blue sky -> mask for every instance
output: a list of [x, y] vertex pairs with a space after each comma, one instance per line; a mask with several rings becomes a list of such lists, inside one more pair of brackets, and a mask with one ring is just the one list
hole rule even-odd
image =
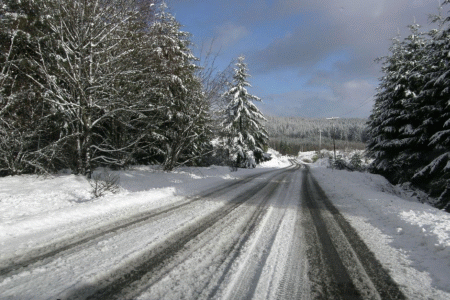
[[190, 32], [198, 54], [203, 44], [206, 48], [213, 42], [213, 49], [220, 53], [217, 64], [219, 68], [224, 68], [240, 55], [245, 55], [251, 76], [249, 80], [252, 85], [250, 92], [261, 98], [264, 102], [255, 104], [266, 114], [280, 116], [317, 117], [368, 117], [373, 104], [373, 99], [381, 74], [381, 65], [373, 61], [377, 58], [387, 54], [391, 41], [399, 32], [404, 38], [408, 33], [407, 26], [416, 21], [426, 29], [430, 26], [427, 15], [437, 13], [438, 0], [263, 0], [166, 0], [170, 10], [184, 27], [183, 30]]

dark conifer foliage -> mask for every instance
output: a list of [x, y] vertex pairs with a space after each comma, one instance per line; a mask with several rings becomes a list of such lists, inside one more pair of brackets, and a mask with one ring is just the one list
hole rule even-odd
[[373, 172], [382, 174], [394, 183], [411, 182], [439, 199], [438, 207], [443, 208], [450, 212], [450, 109], [449, 105], [450, 91], [450, 17], [443, 16], [442, 12], [446, 12], [450, 1], [444, 1], [439, 14], [431, 18], [437, 28], [425, 33], [420, 32], [420, 26], [416, 24], [410, 26], [411, 34], [403, 40], [394, 39], [389, 56], [382, 58], [383, 64], [382, 70], [384, 74], [381, 81], [373, 110], [368, 124], [370, 137], [367, 150], [374, 159], [371, 168]]
[[91, 0], [3, 0], [0, 8], [0, 175], [52, 172], [62, 168], [71, 168], [74, 173], [90, 176], [96, 166], [123, 167], [135, 163], [160, 163], [166, 171], [182, 164], [202, 164], [203, 153], [210, 152], [213, 129], [210, 110], [211, 94], [204, 85], [191, 48], [190, 36], [167, 10], [166, 5], [158, 0]]
[[421, 159], [427, 147], [426, 139], [421, 139], [417, 134], [418, 127], [422, 124], [414, 114], [418, 108], [417, 98], [423, 85], [423, 77], [420, 73], [422, 66], [420, 62], [424, 55], [426, 42], [419, 30], [419, 26], [415, 24], [410, 26], [411, 34], [402, 42], [396, 37], [390, 50], [391, 55], [382, 59], [383, 63], [382, 69], [385, 75], [381, 80], [372, 114], [369, 121], [369, 133], [372, 138], [368, 145], [369, 154], [375, 158], [373, 169], [395, 181], [399, 182], [413, 175], [413, 169]]

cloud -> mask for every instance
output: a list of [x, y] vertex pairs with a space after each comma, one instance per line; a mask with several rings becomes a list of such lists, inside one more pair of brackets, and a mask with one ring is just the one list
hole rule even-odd
[[[431, 27], [428, 22], [428, 14], [437, 13], [438, 0], [321, 0], [309, 1], [287, 0], [216, 0], [217, 10], [223, 18], [221, 22], [227, 22], [216, 29], [217, 41], [230, 49], [239, 42], [239, 51], [245, 55], [251, 72], [255, 79], [264, 77], [263, 83], [272, 76], [286, 73], [298, 78], [298, 86], [293, 87], [295, 80], [289, 80], [290, 84], [277, 84], [290, 92], [275, 94], [274, 90], [281, 91], [281, 88], [270, 88], [265, 85], [259, 88], [265, 93], [259, 95], [264, 99], [269, 95], [273, 100], [268, 100], [262, 105], [267, 109], [287, 115], [327, 115], [332, 112], [344, 112], [353, 110], [352, 115], [369, 115], [373, 96], [381, 74], [381, 66], [373, 61], [377, 58], [387, 55], [392, 40], [399, 30], [403, 37], [409, 34], [407, 26], [415, 20], [427, 31]], [[327, 64], [326, 72], [318, 66]], [[338, 57], [338, 59], [330, 62], [330, 57]], [[172, 0], [181, 1], [197, 2], [194, 0]], [[306, 77], [309, 81], [304, 83]]]
[[241, 40], [250, 34], [250, 31], [245, 27], [241, 25], [237, 25], [230, 22], [228, 22], [216, 28], [215, 33], [215, 37], [214, 42], [219, 48], [225, 49], [233, 46]]
[[428, 13], [436, 12], [437, 1], [415, 1], [413, 6], [410, 0], [349, 0], [327, 1], [323, 0], [313, 1], [294, 1], [278, 0], [271, 6], [278, 9], [269, 13], [279, 18], [294, 14], [298, 17], [298, 24], [292, 23], [293, 27], [291, 36], [275, 39], [266, 48], [251, 52], [247, 55], [252, 64], [259, 67], [255, 71], [262, 73], [269, 72], [275, 69], [294, 67], [299, 68], [305, 68], [304, 72], [309, 72], [308, 68], [317, 63], [331, 53], [345, 49], [352, 54], [351, 60], [338, 66], [347, 76], [359, 76], [365, 73], [372, 76], [377, 76], [378, 66], [374, 66], [373, 61], [378, 57], [386, 55], [392, 39], [397, 33], [398, 29], [407, 34], [407, 25], [412, 23], [415, 16], [419, 24], [427, 25]]
[[368, 80], [360, 79], [355, 79], [346, 81], [341, 80], [331, 73], [325, 72], [318, 72], [316, 77], [312, 78], [308, 83], [309, 87], [299, 90], [292, 91], [284, 93], [273, 94], [263, 97], [263, 103], [258, 105], [264, 113], [272, 115], [278, 115], [308, 117], [328, 117], [332, 116], [345, 117], [368, 117], [371, 111], [373, 103], [373, 97], [375, 93], [376, 83]]
[[348, 105], [353, 106], [358, 106], [362, 102], [369, 98], [373, 97], [375, 88], [375, 86], [366, 80], [354, 79], [346, 82], [342, 85], [335, 86], [333, 90], [338, 97], [345, 101]]
[[339, 36], [340, 26], [329, 27], [319, 26], [320, 28], [299, 27], [292, 31], [287, 35], [282, 38], [276, 39], [265, 48], [261, 50], [255, 51], [249, 54], [249, 61], [257, 67], [255, 71], [263, 73], [279, 69], [295, 67], [308, 69], [321, 60], [343, 45], [346, 45], [346, 41]]
[[[339, 95], [336, 95], [332, 89], [322, 89], [318, 90], [315, 89], [311, 90], [298, 90], [277, 94], [273, 94], [263, 98], [263, 102], [257, 104], [263, 113], [270, 115], [278, 115], [289, 116], [306, 117], [323, 118], [335, 116], [350, 117], [367, 117], [370, 112], [372, 102], [369, 98], [365, 103], [359, 102], [359, 103], [347, 101]], [[347, 90], [342, 92], [347, 92], [350, 97], [355, 96], [362, 92], [350, 83]]]

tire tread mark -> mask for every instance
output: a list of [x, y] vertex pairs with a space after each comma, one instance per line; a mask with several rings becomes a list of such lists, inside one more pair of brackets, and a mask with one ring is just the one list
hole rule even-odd
[[[269, 193], [259, 206], [258, 210], [254, 212], [252, 217], [245, 228], [242, 231], [241, 238], [234, 241], [223, 254], [218, 266], [215, 270], [219, 269], [226, 263], [224, 270], [220, 273], [222, 273], [212, 289], [210, 287], [210, 291], [206, 299], [211, 299], [218, 292], [219, 286], [224, 282], [225, 278], [231, 267], [232, 263], [236, 257], [238, 257], [241, 250], [244, 245], [248, 240], [250, 235], [255, 227], [254, 225], [259, 222], [258, 220], [262, 218], [261, 214], [261, 210], [265, 205], [274, 190], [269, 192]], [[211, 286], [214, 276], [205, 283], [203, 289], [198, 293], [197, 297], [199, 298], [207, 291], [209, 286]], [[285, 175], [282, 180], [286, 177]]]
[[[305, 169], [302, 186], [302, 199], [307, 213], [311, 215], [312, 224], [315, 229], [315, 234], [306, 236], [310, 238], [309, 244], [315, 244], [319, 246], [321, 259], [321, 266], [323, 269], [320, 276], [323, 278], [309, 278], [314, 282], [318, 280], [322, 282], [323, 290], [326, 299], [361, 299], [361, 295], [356, 288], [341, 259], [333, 243], [326, 226], [321, 216], [320, 209], [312, 198], [311, 188], [309, 184], [308, 170]], [[309, 260], [313, 253], [309, 252]]]
[[276, 295], [276, 299], [306, 299], [303, 295], [308, 292], [305, 289], [306, 283], [301, 281], [307, 276], [301, 272], [306, 270], [306, 262], [302, 254], [306, 254], [302, 250], [302, 237], [304, 238], [302, 222], [303, 222], [301, 206], [301, 197], [299, 197], [297, 201], [297, 211], [296, 216], [290, 249], [286, 259], [284, 273], [277, 288]]
[[314, 187], [317, 191], [326, 207], [331, 213], [352, 247], [376, 289], [382, 299], [406, 299], [399, 287], [391, 277], [386, 269], [381, 264], [370, 249], [362, 240], [356, 231], [343, 216], [328, 198], [323, 190], [312, 175], [310, 175]]
[[[270, 188], [268, 192], [259, 206], [257, 211], [253, 215], [250, 221], [244, 230], [244, 234], [238, 242], [233, 245], [233, 248], [230, 254], [232, 253], [232, 257], [228, 256], [224, 263], [226, 262], [225, 267], [220, 277], [214, 287], [210, 292], [207, 299], [212, 299], [217, 293], [221, 284], [223, 283], [233, 264], [235, 260], [240, 254], [244, 246], [247, 242], [251, 234], [252, 234], [263, 214], [263, 212], [265, 213], [267, 209], [266, 204], [275, 192], [278, 186], [277, 184], [273, 184]], [[283, 180], [284, 179], [287, 175], [283, 176]]]
[[[59, 254], [108, 235], [127, 228], [133, 228], [133, 226], [150, 220], [161, 215], [170, 213], [202, 199], [208, 197], [215, 195], [220, 195], [228, 191], [233, 189], [238, 185], [243, 185], [261, 176], [275, 171], [271, 170], [246, 177], [233, 183], [226, 183], [212, 191], [207, 191], [193, 197], [195, 199], [173, 206], [171, 205], [155, 209], [145, 213], [132, 216], [132, 220], [124, 223], [122, 222], [107, 225], [83, 233], [83, 238], [78, 238], [73, 236], [69, 239], [67, 239], [68, 243], [64, 240], [34, 250], [30, 253], [24, 253], [19, 257], [25, 257], [23, 260], [17, 257], [7, 259], [15, 261], [12, 263], [0, 268], [0, 278], [5, 276], [14, 274], [31, 265], [38, 263], [44, 264], [47, 259], [56, 258], [55, 256]], [[53, 250], [48, 251], [49, 248]]]
[[[259, 223], [259, 221], [265, 213], [261, 208], [262, 204], [259, 204], [257, 209], [252, 215], [244, 228], [240, 232], [241, 237], [235, 240], [226, 250], [223, 255], [222, 254], [223, 259], [219, 261], [219, 266], [215, 268], [217, 270], [235, 250], [237, 245], [244, 239], [247, 240], [249, 230], [251, 232], [255, 224]], [[134, 290], [126, 295], [126, 299], [132, 299], [136, 297], [145, 290], [149, 288], [157, 282], [161, 280], [164, 276], [174, 269], [175, 265], [174, 267], [168, 269], [163, 272], [158, 274], [158, 270], [152, 273], [151, 278], [146, 278], [146, 283], [145, 287], [138, 289]], [[213, 277], [211, 277], [203, 286], [197, 294], [196, 298], [199, 298], [204, 291], [205, 291], [212, 281]], [[265, 197], [269, 196], [273, 192], [270, 187], [266, 187], [266, 189], [269, 189], [268, 193]], [[262, 202], [266, 201], [263, 198]], [[207, 298], [210, 299], [210, 297]]]
[[[257, 267], [255, 274], [252, 275], [251, 281], [252, 283], [246, 295], [245, 299], [252, 299], [254, 295], [264, 267], [270, 254], [276, 238], [280, 229], [282, 222], [286, 213], [287, 209], [283, 209], [285, 210], [279, 219], [275, 229], [271, 235], [269, 241], [268, 245], [265, 250]], [[281, 187], [279, 188], [283, 188], [280, 196], [285, 202], [287, 197], [288, 188]], [[284, 185], [289, 186], [288, 182]], [[283, 181], [285, 177], [281, 180]], [[295, 171], [297, 170], [292, 170]]]
[[[163, 267], [165, 262], [169, 260], [178, 252], [184, 248], [186, 244], [223, 218], [248, 200], [247, 194], [255, 194], [264, 188], [268, 184], [265, 182], [258, 184], [254, 187], [240, 194], [232, 200], [226, 206], [207, 216], [206, 216], [196, 223], [189, 226], [171, 238], [172, 242], [167, 245], [163, 245], [153, 248], [144, 254], [137, 260], [126, 265], [123, 269], [115, 270], [116, 275], [112, 278], [107, 278], [96, 287], [87, 287], [90, 290], [94, 289], [86, 299], [113, 299], [122, 292], [125, 288], [138, 281], [146, 274], [152, 272], [156, 273]], [[72, 292], [75, 297], [87, 289], [83, 286], [80, 290], [76, 290]], [[268, 181], [281, 174], [280, 172], [277, 172], [268, 179]], [[130, 272], [130, 264], [133, 266]], [[284, 169], [283, 173], [289, 171]]]

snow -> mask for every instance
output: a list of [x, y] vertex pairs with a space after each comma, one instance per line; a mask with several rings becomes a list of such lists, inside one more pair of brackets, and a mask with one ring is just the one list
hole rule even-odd
[[241, 169], [237, 172], [230, 172], [229, 168], [213, 166], [208, 168], [181, 168], [171, 173], [164, 172], [156, 166], [137, 166], [128, 170], [110, 173], [120, 175], [120, 193], [97, 198], [92, 197], [90, 184], [84, 176], [68, 175], [61, 174], [50, 177], [41, 177], [33, 175], [17, 176], [0, 178], [0, 245], [2, 249], [0, 259], [4, 258], [8, 253], [7, 249], [12, 249], [19, 246], [17, 241], [24, 241], [30, 238], [27, 243], [36, 244], [44, 242], [39, 238], [45, 237], [45, 241], [53, 240], [53, 234], [48, 235], [45, 231], [53, 232], [54, 227], [59, 234], [69, 234], [102, 222], [114, 220], [120, 217], [130, 216], [143, 209], [154, 209], [178, 201], [183, 197], [193, 195], [212, 185], [220, 184], [226, 180], [232, 180], [253, 172], [264, 171], [264, 169], [252, 170], [245, 170]]
[[312, 174], [320, 184], [329, 198], [350, 223], [384, 266], [389, 270], [391, 275], [396, 282], [405, 287], [404, 291], [409, 299], [450, 299], [450, 214], [419, 202], [413, 195], [409, 197], [400, 187], [392, 186], [384, 177], [373, 174], [357, 172], [352, 172], [321, 167], [320, 163], [311, 165]]
[[[138, 166], [122, 171], [110, 171], [111, 175], [120, 175], [120, 191], [116, 194], [109, 194], [99, 198], [93, 198], [90, 184], [84, 177], [63, 173], [49, 177], [42, 177], [29, 175], [0, 178], [0, 265], [34, 248], [96, 227], [132, 216], [140, 212], [182, 202], [186, 199], [219, 184], [252, 174], [263, 173], [270, 169], [287, 167], [293, 157], [286, 157], [269, 148], [272, 159], [252, 169], [231, 172], [229, 168], [214, 166], [206, 168], [180, 168], [170, 173], [162, 171], [158, 166]], [[367, 173], [334, 170], [326, 167], [328, 158], [309, 164], [312, 173], [330, 199], [350, 223], [399, 285], [409, 299], [450, 299], [450, 215], [421, 202], [414, 196], [391, 184], [381, 176]], [[36, 269], [19, 273], [0, 281], [0, 290], [14, 281], [23, 282], [23, 286], [16, 288], [15, 293], [23, 289], [33, 289], [28, 276], [50, 276], [48, 272], [67, 264], [74, 264], [67, 272], [74, 278], [82, 276], [79, 280], [94, 282], [99, 274], [140, 256], [147, 245], [141, 237], [143, 228], [139, 227], [126, 233], [134, 236], [133, 246], [118, 236], [98, 243], [94, 252], [81, 251], [79, 256], [63, 261], [58, 260]], [[231, 268], [231, 274], [245, 273], [244, 263], [256, 259], [252, 253], [259, 253], [260, 238], [273, 239], [275, 244], [289, 244], [295, 218], [295, 210], [285, 208], [295, 207], [293, 200], [285, 205], [274, 205], [268, 209], [255, 235], [251, 236], [243, 251]], [[176, 236], [177, 231], [195, 222], [203, 212], [210, 212], [224, 205], [220, 198], [215, 201], [203, 201], [181, 215], [174, 215], [145, 226], [147, 234], [151, 234], [156, 244], [168, 236]], [[268, 263], [259, 272], [261, 279], [255, 294], [275, 298], [275, 290], [267, 288], [281, 280], [270, 275], [278, 272], [272, 271], [282, 268], [288, 254], [278, 247], [274, 252], [258, 254]], [[235, 211], [233, 219], [227, 220], [244, 228], [253, 205]], [[201, 257], [191, 257], [182, 264], [199, 270], [198, 276], [205, 276], [201, 272], [201, 266], [210, 264]], [[223, 282], [230, 282], [229, 287], [218, 291], [219, 295], [231, 295], [239, 277], [226, 277]], [[209, 233], [217, 240], [217, 244], [225, 243], [223, 239], [233, 239], [232, 232]], [[115, 256], [116, 249], [112, 245], [111, 240], [117, 241], [119, 247], [131, 247], [125, 256]], [[77, 260], [84, 255], [93, 255], [87, 272], [85, 266], [77, 266]], [[299, 199], [297, 187], [290, 186], [283, 191], [289, 195], [288, 199]], [[296, 158], [300, 161], [312, 161], [316, 152], [302, 153]], [[54, 277], [46, 280], [61, 280], [61, 285], [68, 284], [55, 273]], [[177, 277], [182, 277], [184, 267], [180, 265]], [[164, 280], [154, 288], [164, 288]], [[265, 222], [273, 217], [278, 223]], [[179, 290], [191, 287], [180, 285]]]
[[272, 159], [268, 161], [264, 162], [257, 166], [257, 168], [281, 168], [286, 167], [290, 165], [289, 159], [294, 159], [294, 157], [289, 158], [289, 157], [281, 155], [279, 152], [273, 149], [270, 149], [266, 152], [271, 155]]

